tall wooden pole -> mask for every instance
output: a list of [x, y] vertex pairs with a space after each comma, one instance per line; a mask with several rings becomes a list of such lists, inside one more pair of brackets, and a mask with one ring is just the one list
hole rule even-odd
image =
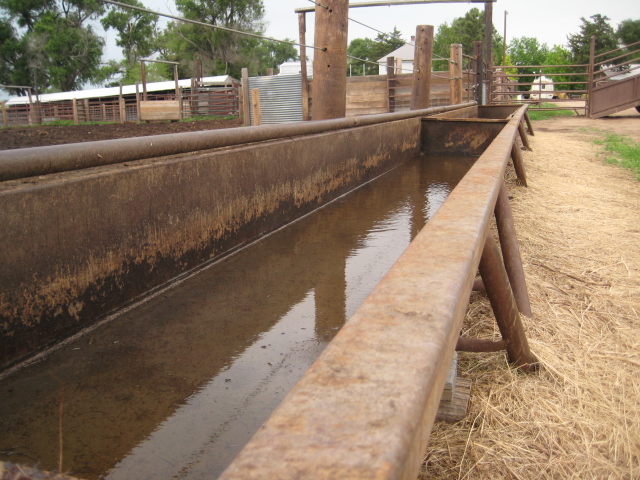
[[146, 101], [148, 100], [147, 96], [146, 79], [146, 66], [145, 61], [141, 61], [141, 75], [142, 79], [143, 95], [143, 100]]
[[450, 103], [451, 105], [462, 103], [463, 86], [462, 69], [462, 63], [463, 59], [462, 52], [462, 44], [451, 44], [450, 49], [449, 75], [450, 77]]
[[430, 104], [431, 73], [432, 67], [433, 41], [434, 27], [430, 25], [419, 25], [416, 29], [416, 34], [414, 60], [413, 86], [410, 109], [414, 110], [428, 108]]
[[322, 5], [318, 4], [315, 8], [315, 46], [323, 50], [315, 50], [313, 68], [313, 89], [312, 120], [319, 120], [345, 117], [346, 111], [346, 81], [348, 26], [348, 0], [323, 0]]
[[504, 15], [504, 27], [503, 48], [503, 58], [501, 63], [502, 65], [506, 65], [506, 48], [507, 42], [506, 44], [507, 34], [507, 19], [508, 11], [505, 10]]
[[[493, 2], [485, 2], [485, 31], [484, 54], [484, 60], [489, 69], [493, 66], [492, 49], [493, 19]], [[492, 76], [490, 73], [487, 77], [485, 101], [487, 105], [491, 103], [491, 98]]]
[[302, 102], [303, 120], [307, 122], [310, 118], [309, 105], [309, 91], [306, 52], [306, 13], [298, 13], [299, 30], [300, 56], [301, 65], [302, 95]]
[[588, 89], [587, 102], [587, 107], [585, 111], [586, 116], [590, 117], [592, 109], [592, 94], [594, 86], [595, 72], [595, 62], [596, 36], [592, 35], [590, 39], [590, 53], [588, 71], [588, 82], [589, 80], [587, 91]]
[[248, 69], [243, 67], [241, 71], [242, 89], [242, 108], [243, 126], [251, 126], [250, 112], [251, 104], [250, 106], [249, 86], [249, 82]]

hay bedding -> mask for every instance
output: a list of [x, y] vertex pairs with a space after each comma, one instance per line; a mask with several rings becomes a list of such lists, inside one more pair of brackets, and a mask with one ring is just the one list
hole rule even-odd
[[[454, 425], [435, 424], [420, 478], [514, 478], [518, 479], [575, 478], [640, 478], [640, 184], [627, 172], [603, 163], [599, 148], [590, 143], [594, 132], [575, 131], [572, 135], [540, 132], [531, 139], [534, 152], [524, 153], [530, 188], [516, 187], [511, 177], [508, 182], [533, 312], [533, 319], [523, 318], [532, 350], [541, 363], [541, 371], [527, 376], [509, 368], [504, 354], [461, 354], [459, 374], [474, 380], [469, 412], [465, 420]], [[498, 339], [499, 334], [486, 296], [473, 294], [463, 334]]]

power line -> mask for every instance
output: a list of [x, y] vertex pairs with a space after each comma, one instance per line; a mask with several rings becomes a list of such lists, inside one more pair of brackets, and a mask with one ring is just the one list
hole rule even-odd
[[[384, 32], [368, 25], [355, 19], [348, 17], [348, 20], [361, 25], [374, 31], [386, 37], [394, 39], [395, 37], [386, 32]], [[325, 9], [329, 9], [329, 7], [313, 0], [307, 0], [310, 2]], [[409, 42], [404, 42], [404, 44], [416, 47], [415, 45]]]
[[226, 27], [219, 26], [184, 18], [158, 12], [144, 8], [122, 3], [112, 0], [99, 0], [100, 2], [114, 5], [130, 9], [136, 10], [155, 15], [170, 18], [179, 21], [221, 30], [252, 37], [262, 39], [298, 46], [324, 51], [328, 49], [314, 46], [301, 44], [293, 41], [281, 40], [258, 34], [236, 30]]

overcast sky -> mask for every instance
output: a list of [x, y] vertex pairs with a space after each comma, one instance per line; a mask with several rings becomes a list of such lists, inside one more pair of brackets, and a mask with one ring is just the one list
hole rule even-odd
[[[534, 37], [551, 47], [556, 44], [566, 46], [567, 35], [579, 32], [581, 16], [587, 18], [598, 13], [609, 17], [610, 23], [615, 29], [618, 23], [626, 19], [640, 19], [640, 0], [498, 0], [493, 6], [493, 23], [502, 36], [504, 28], [504, 12], [508, 10], [507, 21], [507, 42], [514, 37]], [[439, 3], [416, 6], [404, 6], [355, 8], [350, 10], [349, 17], [381, 31], [391, 31], [395, 25], [405, 40], [409, 40], [418, 24], [432, 25], [436, 28], [443, 23], [451, 23], [456, 17], [461, 17], [474, 6], [484, 10], [484, 5], [468, 3], [456, 4]], [[279, 39], [298, 39], [298, 20], [295, 8], [314, 6], [307, 0], [263, 0], [266, 9], [267, 35]], [[150, 10], [179, 15], [172, 0], [140, 0]], [[115, 46], [115, 32], [111, 30], [105, 34], [105, 58], [121, 59], [120, 49]], [[349, 41], [355, 38], [376, 38], [377, 32], [349, 21]], [[314, 14], [310, 12], [307, 16], [307, 43], [312, 44], [314, 32]], [[161, 26], [167, 24], [163, 19]], [[0, 98], [7, 96], [0, 93]], [[351, 0], [355, 3], [362, 0]]]
[[[580, 0], [576, 1], [560, 0], [498, 0], [493, 6], [493, 21], [495, 27], [502, 36], [504, 29], [504, 12], [508, 10], [507, 21], [507, 42], [512, 38], [525, 36], [534, 37], [551, 47], [556, 44], [566, 46], [568, 34], [579, 32], [581, 16], [587, 18], [598, 13], [610, 17], [610, 23], [614, 28], [624, 19], [640, 19], [640, 0]], [[391, 31], [395, 25], [401, 33], [404, 39], [408, 41], [415, 32], [416, 25], [421, 24], [433, 25], [436, 30], [439, 25], [446, 22], [450, 24], [455, 18], [463, 16], [470, 8], [477, 7], [483, 11], [484, 3], [460, 3], [454, 4], [438, 3], [434, 4], [403, 6], [356, 8], [350, 9], [349, 17], [381, 31]], [[298, 39], [298, 19], [294, 9], [314, 6], [309, 0], [262, 0], [265, 6], [267, 26], [266, 35], [280, 39]], [[147, 8], [180, 16], [171, 0], [140, 0]], [[349, 25], [349, 41], [355, 38], [374, 38], [378, 33], [351, 21]], [[107, 34], [109, 58], [119, 57], [119, 52], [114, 43], [115, 34], [111, 31]], [[314, 14], [310, 12], [307, 16], [307, 43], [313, 43], [314, 23]], [[353, 4], [363, 0], [351, 0]]]

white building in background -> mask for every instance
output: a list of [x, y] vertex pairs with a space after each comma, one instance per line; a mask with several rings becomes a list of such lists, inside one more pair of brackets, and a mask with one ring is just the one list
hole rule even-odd
[[[530, 87], [530, 91], [540, 91], [543, 93], [535, 93], [530, 95], [531, 100], [552, 99], [555, 95], [553, 92], [555, 89], [553, 80], [547, 77], [543, 76], [541, 77], [536, 77], [533, 83], [535, 84]], [[544, 93], [545, 91], [550, 93]]]
[[[385, 75], [386, 73], [387, 57], [394, 57], [398, 62], [397, 58], [402, 60], [401, 71], [395, 73], [404, 74], [413, 73], [415, 47], [409, 44], [405, 44], [377, 61], [379, 65], [379, 75]], [[415, 42], [415, 37], [412, 37], [411, 43]]]
[[[282, 64], [278, 67], [279, 75], [290, 75], [301, 74], [302, 72], [301, 61], [290, 61]], [[313, 76], [313, 61], [307, 61], [307, 76], [309, 77]]]

